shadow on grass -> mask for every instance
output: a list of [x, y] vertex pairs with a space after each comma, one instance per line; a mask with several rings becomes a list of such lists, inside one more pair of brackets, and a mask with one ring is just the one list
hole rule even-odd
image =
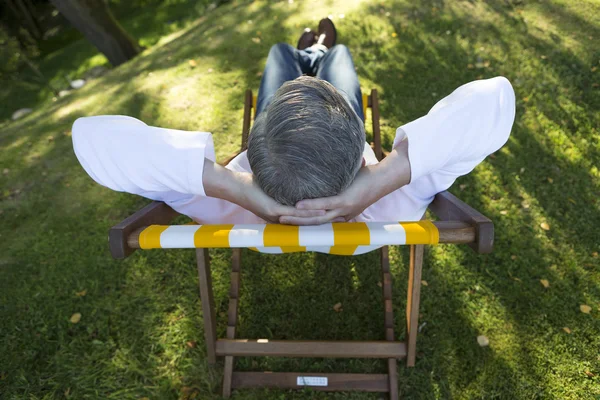
[[[598, 121], [598, 91], [591, 90], [587, 62], [566, 47], [560, 37], [544, 39], [524, 22], [514, 6], [474, 2], [471, 10], [440, 1], [424, 1], [417, 7], [395, 0], [383, 6], [374, 1], [338, 22], [341, 41], [352, 49], [361, 78], [382, 91], [385, 143], [390, 146], [394, 128], [426, 113], [434, 102], [469, 80], [505, 74], [513, 83], [519, 100], [516, 125], [507, 147], [459, 182], [452, 191], [496, 222], [496, 252], [482, 258], [466, 248], [445, 246], [428, 250], [425, 264], [421, 322], [426, 323], [419, 337], [417, 366], [413, 369], [400, 368], [400, 388], [405, 398], [573, 398], [592, 387], [578, 368], [596, 357], [598, 320], [582, 319], [578, 304], [600, 298], [598, 286], [590, 276], [597, 272], [595, 228], [600, 222], [596, 196], [600, 189], [592, 168], [599, 155], [592, 136]], [[95, 106], [94, 112], [127, 114], [150, 122], [158, 111], [157, 94], [133, 82], [137, 75], [179, 68], [188, 59], [212, 59], [219, 72], [241, 71], [238, 82], [219, 82], [226, 96], [227, 123], [236, 124], [245, 88], [256, 88], [269, 46], [288, 37], [287, 21], [294, 12], [269, 3], [260, 8], [238, 3], [214, 10], [173, 41], [147, 51], [144, 56], [104, 76], [101, 84], [14, 123], [2, 135], [2, 143], [10, 143], [2, 167], [25, 166], [5, 178], [10, 193], [3, 195], [3, 246], [10, 250], [0, 255], [3, 278], [1, 291], [3, 344], [0, 391], [18, 396], [69, 393], [79, 397], [99, 393], [108, 398], [137, 398], [144, 396], [216, 398], [221, 374], [206, 365], [192, 251], [143, 252], [124, 262], [110, 261], [105, 240], [106, 230], [147, 202], [143, 199], [104, 191], [83, 174], [72, 155], [69, 137], [50, 132], [68, 132], [74, 119], [90, 112], [91, 97], [110, 90], [112, 102]], [[239, 336], [285, 339], [383, 339], [379, 262], [375, 253], [353, 258], [307, 254], [268, 256], [244, 252]], [[239, 358], [238, 367], [245, 370], [278, 369], [313, 371], [384, 372], [383, 361], [303, 359], [299, 360]], [[227, 304], [229, 250], [211, 251], [220, 333], [224, 333]], [[397, 336], [402, 338], [406, 292], [406, 253], [392, 251]], [[252, 391], [236, 394], [241, 398], [332, 398], [322, 394]], [[557, 24], [588, 24], [557, 5], [543, 9]], [[479, 348], [474, 339], [481, 333], [490, 337], [491, 348]], [[73, 325], [67, 319], [79, 311], [83, 322]], [[548, 234], [537, 228], [543, 219], [552, 225]], [[376, 398], [368, 394], [342, 395], [338, 398]], [[548, 291], [538, 283], [542, 278], [552, 282]], [[572, 337], [563, 333], [563, 325], [573, 329]], [[332, 307], [342, 302], [343, 311], [337, 314]], [[260, 43], [250, 41], [261, 30]], [[84, 297], [74, 293], [86, 289]]]

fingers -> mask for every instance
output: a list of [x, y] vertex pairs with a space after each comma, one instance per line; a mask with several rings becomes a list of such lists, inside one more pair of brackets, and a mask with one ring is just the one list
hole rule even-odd
[[302, 200], [296, 204], [296, 208], [299, 209], [325, 210], [329, 210], [341, 207], [341, 198], [338, 196], [333, 196], [331, 197], [322, 198], [316, 199], [310, 199]]
[[312, 209], [300, 210], [293, 207], [283, 206], [278, 210], [277, 214], [280, 216], [291, 216], [304, 218], [313, 217], [319, 217], [325, 215], [326, 211], [321, 209], [320, 210]]
[[280, 224], [299, 225], [319, 225], [331, 222], [340, 222], [345, 221], [345, 218], [340, 216], [338, 210], [331, 210], [320, 216], [307, 217], [287, 216], [281, 216], [279, 220]]

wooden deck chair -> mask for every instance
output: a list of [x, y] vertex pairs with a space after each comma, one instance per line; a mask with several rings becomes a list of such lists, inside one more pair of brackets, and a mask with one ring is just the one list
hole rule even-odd
[[[429, 208], [439, 219], [435, 221], [375, 223], [338, 223], [314, 227], [296, 227], [273, 224], [261, 225], [167, 225], [179, 214], [163, 203], [154, 201], [109, 230], [109, 245], [114, 258], [125, 258], [137, 249], [164, 248], [196, 248], [197, 263], [208, 363], [215, 364], [217, 357], [224, 356], [223, 397], [230, 397], [232, 389], [269, 387], [298, 389], [307, 387], [322, 391], [364, 391], [389, 393], [390, 399], [398, 399], [397, 359], [406, 358], [407, 367], [415, 366], [421, 280], [424, 246], [441, 243], [467, 244], [479, 253], [492, 252], [494, 231], [492, 221], [448, 192], [437, 194]], [[384, 319], [383, 324], [385, 341], [288, 341], [236, 338], [242, 248], [264, 247], [278, 252], [311, 250], [314, 245], [331, 246], [330, 253], [352, 254], [362, 246], [383, 246], [378, 249], [381, 259]], [[320, 357], [343, 358], [378, 358], [387, 360], [388, 374], [307, 373], [295, 372], [234, 372], [234, 358], [243, 356]], [[405, 342], [395, 341], [392, 296], [392, 279], [388, 254], [388, 245], [410, 245], [410, 255], [406, 316], [407, 336]], [[216, 338], [216, 320], [208, 248], [233, 248], [226, 339]], [[363, 95], [364, 108], [370, 107], [372, 111], [373, 145], [376, 156], [381, 160], [384, 156], [380, 137], [378, 96], [376, 90], [372, 90], [370, 95]], [[242, 150], [246, 150], [253, 111], [257, 105], [251, 91], [245, 93], [242, 140]]]

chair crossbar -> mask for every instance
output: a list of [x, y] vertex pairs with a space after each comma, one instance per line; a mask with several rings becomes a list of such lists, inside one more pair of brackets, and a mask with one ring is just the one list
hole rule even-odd
[[[234, 372], [232, 376], [232, 387], [236, 389], [268, 388], [285, 389], [298, 389], [309, 388], [316, 391], [344, 391], [385, 392], [389, 391], [388, 384], [389, 378], [389, 374], [362, 374], [340, 373], [325, 373], [321, 374], [294, 372]], [[314, 384], [312, 378], [328, 384], [325, 386], [321, 383]]]
[[407, 354], [405, 342], [389, 341], [298, 341], [287, 340], [283, 341], [263, 339], [219, 339], [216, 343], [216, 356], [263, 356], [329, 358], [404, 358]]

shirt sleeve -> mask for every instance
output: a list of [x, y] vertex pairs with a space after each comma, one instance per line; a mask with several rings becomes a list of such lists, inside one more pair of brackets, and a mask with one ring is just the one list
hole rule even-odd
[[77, 119], [73, 125], [72, 134], [74, 151], [83, 168], [96, 182], [111, 189], [140, 195], [158, 200], [165, 200], [160, 193], [206, 196], [202, 182], [204, 159], [215, 161], [215, 156], [211, 133], [204, 132], [190, 132], [149, 126], [135, 118], [123, 116], [96, 116]]
[[504, 76], [490, 79], [476, 81], [465, 84], [440, 101], [424, 116], [398, 128], [394, 144], [395, 148], [404, 138], [408, 139], [408, 152], [411, 168], [411, 183], [436, 171], [443, 170], [449, 171], [458, 176], [468, 173], [487, 156], [502, 147], [508, 140], [515, 116], [515, 94], [509, 81]]

